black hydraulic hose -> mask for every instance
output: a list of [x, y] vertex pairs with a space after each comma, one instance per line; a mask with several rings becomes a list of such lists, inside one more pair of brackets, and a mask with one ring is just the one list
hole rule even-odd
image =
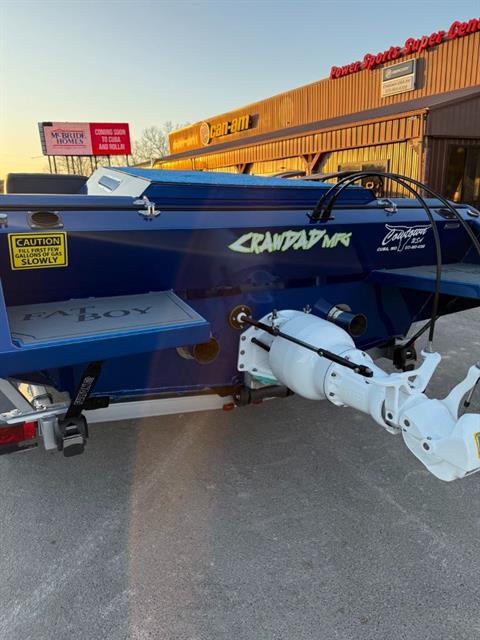
[[[337, 183], [333, 185], [319, 201], [316, 206], [310, 217], [311, 221], [318, 221], [324, 219], [328, 219], [331, 209], [342, 191], [360, 178], [369, 177], [384, 177], [393, 180], [414, 196], [422, 206], [429, 220], [434, 238], [436, 254], [436, 278], [431, 320], [429, 327], [429, 342], [432, 343], [434, 335], [435, 325], [439, 307], [442, 264], [441, 242], [436, 222], [432, 213], [424, 198], [399, 175], [379, 172], [357, 172], [357, 173], [340, 179]], [[332, 194], [324, 210], [324, 204], [330, 194]], [[323, 209], [322, 216], [318, 215]], [[325, 218], [322, 217], [326, 214]]]
[[[431, 323], [431, 319], [426, 323], [410, 338], [408, 340], [402, 347], [406, 349], [412, 346], [417, 339], [430, 327]], [[446, 312], [453, 304], [457, 302], [458, 298], [455, 297], [446, 304], [445, 308]], [[438, 314], [435, 320], [436, 320], [441, 316]]]
[[[412, 183], [432, 197], [440, 201], [455, 217], [469, 237], [479, 256], [480, 256], [480, 242], [468, 223], [463, 218], [453, 205], [445, 198], [423, 183], [413, 178], [392, 173], [375, 172], [367, 174], [370, 176], [378, 176], [392, 179], [392, 180]], [[343, 183], [351, 176], [348, 176], [338, 181], [320, 200], [317, 204], [315, 210], [322, 211], [323, 204], [331, 192], [338, 191], [331, 199], [328, 204], [326, 212], [328, 213], [339, 194], [345, 187]], [[432, 324], [431, 320], [423, 329], [420, 334], [428, 327], [431, 327], [430, 335], [433, 335], [432, 326], [436, 320], [434, 320]], [[355, 176], [355, 180], [365, 175], [365, 172], [358, 172]], [[432, 319], [434, 317], [432, 312]]]
[[[321, 211], [325, 202], [328, 198], [330, 194], [336, 191], [341, 186], [339, 193], [334, 195], [327, 205], [328, 211], [335, 201], [339, 194], [345, 187], [343, 186], [344, 182], [349, 181], [346, 186], [362, 177], [382, 177], [394, 180], [398, 182], [399, 179], [413, 184], [423, 190], [432, 197], [439, 200], [455, 217], [470, 238], [480, 257], [480, 242], [468, 223], [463, 218], [451, 203], [445, 198], [423, 183], [410, 177], [392, 173], [380, 172], [356, 172], [358, 173], [343, 177], [329, 189], [320, 199], [310, 217], [313, 220], [321, 220], [320, 216], [316, 217], [315, 212]], [[354, 179], [350, 181], [353, 176]]]
[[[418, 181], [417, 181], [412, 178], [404, 178], [408, 181], [423, 189], [432, 197], [439, 200], [450, 212], [454, 214], [456, 218], [472, 241], [472, 243], [476, 249], [479, 256], [480, 256], [480, 242], [468, 223], [463, 218], [459, 212], [454, 208], [450, 202], [427, 186]], [[395, 176], [399, 174], [391, 174]]]

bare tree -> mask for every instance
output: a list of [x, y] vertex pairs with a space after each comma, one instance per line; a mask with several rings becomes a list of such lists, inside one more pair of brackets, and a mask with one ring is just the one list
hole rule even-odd
[[162, 127], [152, 126], [144, 129], [139, 139], [134, 142], [133, 147], [132, 158], [134, 163], [150, 162], [158, 158], [163, 157], [169, 153], [169, 144], [168, 137], [170, 132], [178, 128], [185, 126], [185, 124], [174, 124], [170, 121], [166, 121]]
[[[68, 156], [70, 157], [55, 156], [55, 164], [52, 158], [51, 162], [52, 168], [55, 167], [58, 173], [72, 173], [78, 175], [84, 175], [89, 176], [94, 168], [94, 160], [87, 156]], [[108, 164], [107, 158], [97, 158], [97, 164]]]
[[[43, 169], [44, 172], [49, 172], [50, 168], [54, 173], [82, 175], [88, 176], [92, 173], [96, 166], [109, 166], [108, 157], [101, 156], [97, 156], [95, 161], [94, 157], [87, 156], [55, 156], [55, 159], [51, 158], [49, 164], [44, 164]], [[122, 160], [117, 164], [124, 164], [125, 160], [125, 156], [121, 156]]]

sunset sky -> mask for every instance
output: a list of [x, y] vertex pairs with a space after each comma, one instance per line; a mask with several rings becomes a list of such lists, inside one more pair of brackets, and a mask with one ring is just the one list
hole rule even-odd
[[143, 128], [170, 120], [176, 123], [194, 122], [248, 103], [326, 77], [331, 66], [350, 63], [368, 52], [377, 53], [392, 45], [400, 45], [410, 36], [416, 37], [449, 27], [452, 21], [480, 17], [480, 0], [458, 1], [302, 1], [170, 1], [33, 1], [0, 1], [0, 178], [8, 171], [43, 171], [48, 164], [41, 154], [37, 123], [44, 120], [63, 121], [130, 122], [132, 138], [138, 137]]

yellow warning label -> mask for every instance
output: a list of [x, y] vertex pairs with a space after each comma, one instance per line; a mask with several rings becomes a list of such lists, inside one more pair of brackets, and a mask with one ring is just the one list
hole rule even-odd
[[478, 432], [474, 434], [474, 436], [477, 448], [477, 454], [480, 459], [480, 432]]
[[67, 234], [64, 232], [56, 232], [54, 233], [30, 233], [8, 234], [10, 255], [11, 268], [15, 270], [26, 269], [64, 267], [68, 265]]

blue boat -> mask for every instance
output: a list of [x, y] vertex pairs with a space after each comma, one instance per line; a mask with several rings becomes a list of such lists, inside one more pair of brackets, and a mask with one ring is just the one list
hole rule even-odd
[[[241, 405], [266, 398], [298, 394], [356, 408], [370, 415], [389, 432], [401, 434], [408, 447], [429, 470], [444, 481], [462, 477], [480, 469], [480, 420], [476, 414], [457, 415], [461, 398], [476, 385], [480, 372], [475, 366], [444, 402], [427, 398], [423, 391], [441, 357], [432, 351], [423, 353], [421, 365], [416, 368], [414, 341], [405, 339], [413, 322], [423, 321], [431, 339], [437, 317], [480, 305], [479, 213], [469, 205], [454, 205], [441, 198], [420, 196], [417, 186], [398, 176], [383, 175], [412, 193], [412, 198], [377, 199], [370, 190], [355, 185], [356, 175], [340, 177], [337, 184], [300, 180], [198, 172], [178, 172], [126, 167], [97, 169], [78, 193], [0, 195], [0, 274], [0, 390], [9, 403], [0, 417], [0, 446], [5, 453], [35, 446], [40, 442], [69, 456], [83, 451], [88, 433], [87, 422], [180, 410]], [[391, 357], [399, 372], [387, 375], [373, 362], [378, 355]]]

